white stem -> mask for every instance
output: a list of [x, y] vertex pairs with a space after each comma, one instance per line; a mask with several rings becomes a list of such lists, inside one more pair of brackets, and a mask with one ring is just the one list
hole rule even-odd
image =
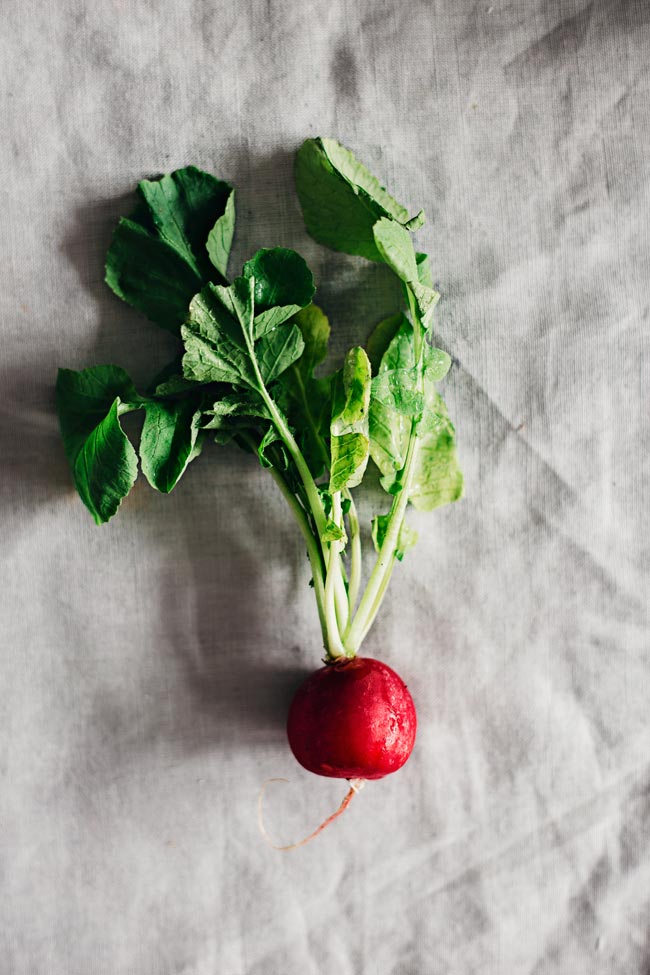
[[[328, 630], [329, 648], [330, 656], [337, 657], [345, 655], [345, 650], [340, 635], [347, 624], [348, 606], [341, 573], [341, 566], [340, 553], [343, 545], [339, 539], [329, 543], [329, 555], [325, 585], [325, 610]], [[341, 526], [341, 497], [339, 492], [335, 492], [332, 497], [332, 519], [337, 526]], [[341, 599], [341, 587], [343, 599]]]
[[359, 521], [355, 505], [350, 492], [346, 488], [345, 496], [350, 502], [350, 507], [348, 513], [348, 518], [350, 530], [350, 575], [348, 591], [348, 600], [350, 615], [354, 612], [358, 597], [361, 580], [362, 558], [361, 542]]

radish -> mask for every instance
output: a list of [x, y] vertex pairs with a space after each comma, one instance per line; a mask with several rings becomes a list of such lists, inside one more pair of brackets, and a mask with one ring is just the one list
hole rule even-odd
[[287, 726], [288, 739], [292, 752], [300, 764], [309, 771], [324, 776], [349, 779], [377, 779], [396, 771], [404, 765], [413, 750], [416, 732], [416, 711], [411, 695], [401, 678], [387, 665], [372, 658], [356, 657], [327, 665], [310, 675], [297, 691], [290, 707]]
[[[382, 604], [394, 569], [418, 538], [407, 520], [407, 510], [428, 511], [461, 498], [463, 481], [456, 454], [454, 429], [437, 385], [450, 368], [451, 357], [432, 343], [433, 314], [438, 300], [427, 255], [415, 249], [412, 235], [424, 224], [423, 210], [412, 216], [350, 152], [333, 139], [307, 139], [296, 155], [295, 181], [308, 233], [322, 245], [386, 265], [400, 281], [404, 306], [378, 323], [364, 345], [350, 348], [338, 370], [323, 376], [330, 332], [328, 317], [313, 301], [315, 286], [311, 271], [297, 252], [281, 247], [259, 249], [232, 281], [226, 276], [235, 226], [235, 191], [229, 184], [192, 166], [138, 184], [139, 204], [130, 217], [119, 221], [106, 259], [106, 281], [114, 293], [178, 339], [178, 353], [142, 393], [119, 365], [100, 365], [78, 371], [59, 369], [56, 397], [64, 445], [77, 490], [98, 525], [110, 521], [133, 486], [140, 469], [153, 488], [169, 494], [209, 440], [243, 449], [268, 470], [294, 518], [305, 546], [321, 631], [325, 666], [308, 678], [296, 693], [288, 718], [288, 743], [301, 766], [318, 775], [350, 779], [352, 788], [328, 823], [345, 809], [360, 783], [396, 772], [410, 757], [416, 734], [416, 708], [403, 680], [384, 663], [358, 654]], [[364, 532], [355, 501], [370, 461], [376, 466], [385, 503]], [[137, 452], [122, 428], [121, 416], [137, 409], [145, 413]], [[364, 586], [363, 547], [370, 535], [377, 554]]]

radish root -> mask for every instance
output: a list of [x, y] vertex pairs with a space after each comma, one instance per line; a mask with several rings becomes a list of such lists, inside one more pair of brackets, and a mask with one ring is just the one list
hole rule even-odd
[[286, 778], [269, 778], [262, 784], [258, 798], [258, 823], [260, 831], [265, 840], [273, 849], [281, 851], [290, 851], [305, 845], [314, 839], [341, 815], [345, 812], [355, 795], [363, 788], [366, 780], [360, 778], [349, 780], [350, 787], [337, 810], [328, 817], [310, 834], [297, 842], [287, 845], [280, 845], [273, 842], [264, 824], [263, 807], [264, 795], [269, 784], [275, 782], [289, 783]]

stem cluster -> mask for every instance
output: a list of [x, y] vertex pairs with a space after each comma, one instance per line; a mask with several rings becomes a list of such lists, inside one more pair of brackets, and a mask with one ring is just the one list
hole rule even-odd
[[[350, 488], [331, 493], [331, 509], [326, 512], [322, 489], [316, 483], [296, 441], [270, 396], [263, 394], [278, 433], [293, 463], [300, 488], [295, 494], [284, 475], [273, 466], [270, 471], [290, 507], [306, 543], [326, 655], [329, 661], [356, 655], [377, 615], [390, 580], [398, 552], [398, 542], [406, 514], [418, 449], [417, 429], [419, 417], [413, 417], [404, 465], [396, 478], [396, 489], [387, 520], [385, 534], [370, 575], [362, 593], [362, 543], [359, 519]], [[415, 350], [419, 393], [423, 391], [423, 368], [424, 330], [414, 301], [410, 306], [413, 321]], [[328, 466], [331, 459], [327, 445], [321, 436], [320, 441], [322, 455]], [[328, 539], [327, 525], [336, 527], [338, 537]]]

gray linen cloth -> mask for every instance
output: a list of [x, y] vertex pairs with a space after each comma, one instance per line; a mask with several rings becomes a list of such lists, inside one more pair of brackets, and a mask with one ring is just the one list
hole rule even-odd
[[[239, 5], [215, 0], [4, 0], [0, 44], [3, 211], [0, 227], [2, 584], [0, 606], [0, 973], [15, 975], [647, 975], [650, 964], [649, 347], [650, 7], [645, 0], [404, 0], [253, 0]], [[287, 704], [299, 678], [320, 663], [321, 647], [303, 545], [271, 480], [254, 462], [230, 448], [206, 450], [170, 498], [139, 484], [112, 523], [97, 529], [73, 491], [53, 410], [55, 369], [117, 361], [142, 385], [168, 358], [174, 342], [112, 296], [103, 282], [103, 259], [116, 218], [129, 210], [137, 179], [193, 163], [237, 184], [239, 221], [233, 267], [262, 245], [295, 246], [312, 266], [334, 330], [332, 364], [396, 304], [397, 290], [383, 269], [321, 249], [305, 235], [293, 187], [292, 154], [305, 136], [330, 134], [349, 145], [413, 211], [422, 205], [429, 217], [418, 244], [431, 254], [441, 300], [435, 334], [455, 363], [443, 389], [457, 427], [467, 498], [432, 515], [411, 518], [421, 540], [396, 573], [385, 608], [364, 648], [401, 671], [417, 699], [420, 724], [416, 751], [403, 771], [366, 789], [318, 841], [290, 855], [270, 850], [258, 833], [255, 802], [264, 778], [285, 775], [267, 794], [267, 827], [281, 842], [299, 838], [338, 805], [346, 784], [310, 776], [295, 765], [283, 736]]]

